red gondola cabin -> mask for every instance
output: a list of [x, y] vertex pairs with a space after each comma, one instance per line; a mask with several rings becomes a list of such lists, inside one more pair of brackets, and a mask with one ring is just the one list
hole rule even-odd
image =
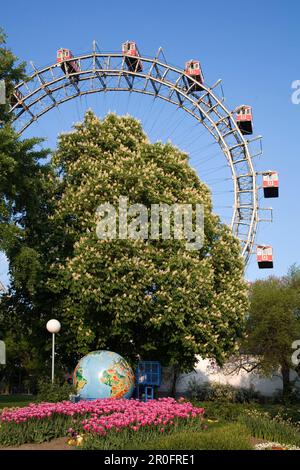
[[129, 70], [134, 72], [138, 72], [142, 71], [142, 64], [140, 59], [139, 58], [140, 56], [136, 43], [132, 41], [128, 41], [122, 44], [122, 53], [125, 59], [125, 62]]
[[257, 259], [258, 265], [260, 269], [269, 269], [273, 268], [273, 250], [271, 246], [265, 246], [259, 245], [261, 246], [257, 246]]
[[253, 122], [252, 107], [244, 105], [238, 109], [236, 118], [237, 124], [243, 135], [248, 135], [253, 133]]
[[20, 91], [16, 89], [13, 94], [10, 101], [12, 107], [21, 108], [23, 107], [21, 102], [19, 101], [23, 100], [23, 96], [21, 92]]
[[278, 173], [274, 171], [269, 171], [271, 172], [265, 172], [263, 175], [263, 183], [264, 197], [267, 198], [275, 198], [279, 197], [279, 182]]
[[[68, 49], [62, 48], [57, 51], [57, 64], [60, 64], [61, 68], [65, 74], [69, 74], [72, 75], [72, 74], [80, 72], [80, 69], [78, 61], [74, 60], [72, 52]], [[78, 82], [79, 78], [78, 75], [73, 77], [71, 78], [77, 82]]]
[[192, 80], [189, 80], [189, 83], [190, 91], [199, 91], [203, 90], [204, 78], [201, 67], [200, 62], [197, 60], [191, 60], [185, 63], [185, 73], [190, 77], [197, 81], [197, 83], [192, 82]]

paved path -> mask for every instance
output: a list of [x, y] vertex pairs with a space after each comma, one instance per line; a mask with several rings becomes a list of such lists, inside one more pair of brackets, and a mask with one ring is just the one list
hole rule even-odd
[[24, 444], [18, 447], [0, 447], [0, 451], [7, 450], [74, 450], [75, 448], [71, 446], [67, 445], [67, 439], [68, 438], [64, 437], [62, 438], [58, 438], [51, 440], [51, 441], [38, 444], [30, 443], [32, 444]]

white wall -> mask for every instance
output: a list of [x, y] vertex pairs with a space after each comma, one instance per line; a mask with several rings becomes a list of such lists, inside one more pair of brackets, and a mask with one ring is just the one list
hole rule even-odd
[[[188, 374], [182, 374], [179, 378], [177, 384], [177, 393], [183, 393], [187, 391], [189, 381], [196, 379], [198, 383], [212, 382], [216, 382], [224, 384], [229, 384], [235, 387], [239, 387], [248, 388], [252, 387], [263, 395], [266, 396], [270, 396], [279, 389], [282, 389], [282, 381], [279, 376], [274, 375], [273, 377], [269, 378], [260, 377], [253, 372], [249, 373], [243, 370], [237, 374], [231, 375], [224, 374], [221, 369], [217, 371], [212, 368], [209, 360], [204, 360], [200, 358], [196, 366], [195, 371]], [[159, 391], [165, 392], [169, 391], [172, 378], [172, 370], [169, 368], [163, 368], [163, 380]], [[294, 379], [298, 375], [293, 371], [291, 371], [291, 379]]]

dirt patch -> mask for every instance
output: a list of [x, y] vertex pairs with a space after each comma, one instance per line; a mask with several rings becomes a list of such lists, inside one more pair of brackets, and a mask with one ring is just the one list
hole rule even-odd
[[28, 444], [24, 444], [18, 447], [0, 447], [0, 451], [7, 450], [41, 450], [72, 450], [76, 449], [72, 446], [67, 445], [67, 440], [66, 436], [61, 438], [57, 438], [52, 440], [48, 442], [44, 442], [39, 444], [30, 443]]

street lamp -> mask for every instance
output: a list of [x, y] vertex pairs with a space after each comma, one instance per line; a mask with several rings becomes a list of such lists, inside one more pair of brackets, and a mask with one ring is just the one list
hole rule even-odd
[[47, 322], [46, 327], [49, 332], [52, 333], [52, 383], [54, 383], [54, 370], [55, 352], [55, 334], [59, 332], [61, 328], [61, 325], [59, 321], [55, 319], [52, 319]]

